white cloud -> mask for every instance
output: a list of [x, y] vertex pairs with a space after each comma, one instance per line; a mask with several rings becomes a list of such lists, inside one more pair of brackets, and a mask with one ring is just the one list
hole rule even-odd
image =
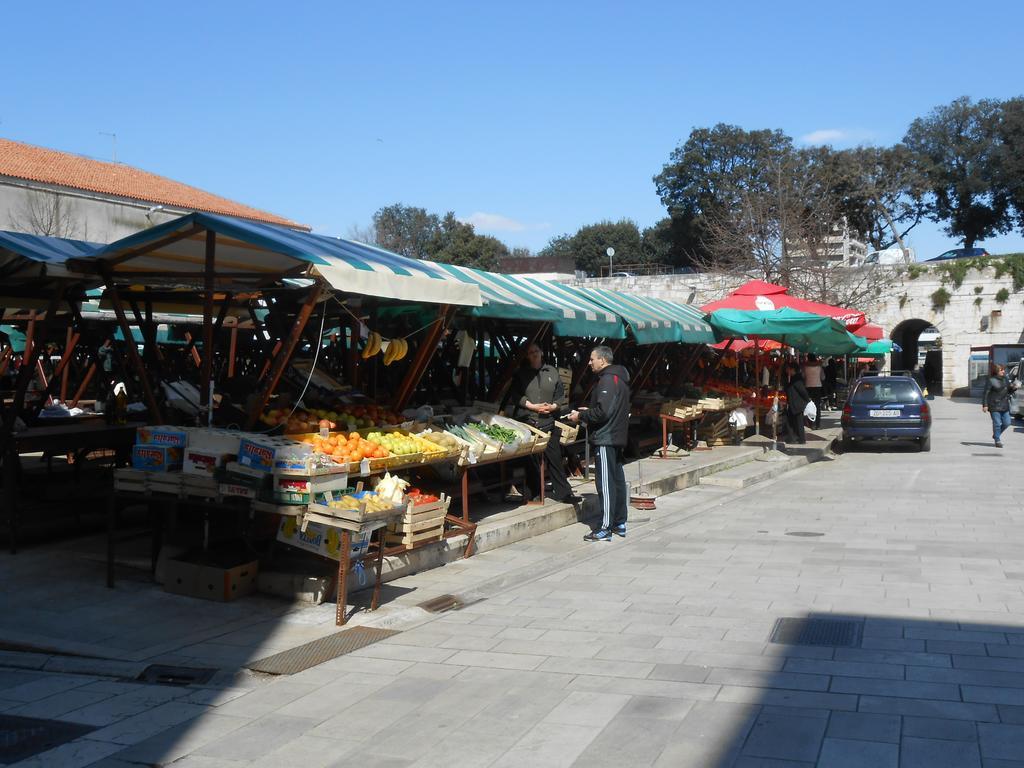
[[799, 138], [802, 143], [808, 145], [852, 145], [863, 142], [869, 142], [874, 138], [874, 134], [870, 131], [858, 129], [846, 129], [831, 128], [815, 130]]
[[820, 129], [812, 132], [801, 137], [801, 141], [806, 144], [817, 145], [826, 144], [830, 144], [847, 140], [849, 136], [848, 132], [840, 129]]
[[499, 214], [482, 212], [475, 212], [467, 217], [461, 217], [460, 221], [473, 225], [475, 228], [494, 231], [513, 232], [519, 232], [526, 229], [526, 225], [519, 221]]

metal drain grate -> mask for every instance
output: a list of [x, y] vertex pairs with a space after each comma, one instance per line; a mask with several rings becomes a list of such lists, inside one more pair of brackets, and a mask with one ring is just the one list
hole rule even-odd
[[0, 764], [12, 764], [62, 745], [94, 730], [96, 727], [67, 722], [0, 715]]
[[260, 659], [247, 665], [250, 670], [277, 675], [294, 674], [400, 633], [395, 630], [391, 630], [366, 627], [354, 627], [354, 628], [337, 633], [271, 656]]
[[146, 683], [181, 686], [207, 683], [219, 670], [210, 668], [197, 668], [156, 665], [150, 665], [135, 680]]
[[826, 535], [822, 532], [804, 531], [791, 531], [784, 534], [788, 536], [801, 537], [820, 537]]
[[794, 618], [781, 618], [776, 621], [772, 631], [770, 642], [780, 644], [812, 646], [857, 647], [860, 643], [862, 623], [854, 620]]
[[451, 594], [445, 594], [418, 604], [417, 606], [430, 613], [438, 613], [450, 610], [456, 610], [464, 607], [464, 603], [457, 597]]

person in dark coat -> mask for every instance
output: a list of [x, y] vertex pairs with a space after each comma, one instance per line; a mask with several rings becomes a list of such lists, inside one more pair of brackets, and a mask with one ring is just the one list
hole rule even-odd
[[786, 442], [795, 441], [802, 445], [806, 443], [804, 419], [804, 411], [811, 398], [796, 364], [791, 362], [786, 365], [786, 382], [783, 390], [787, 400], [786, 414], [787, 430]]
[[513, 382], [509, 400], [515, 404], [513, 417], [551, 435], [543, 455], [535, 454], [526, 458], [526, 481], [525, 496], [528, 501], [540, 495], [540, 475], [541, 461], [546, 461], [545, 473], [552, 485], [552, 497], [562, 502], [575, 503], [583, 500], [574, 494], [567, 480], [561, 443], [561, 431], [555, 421], [567, 403], [564, 387], [557, 368], [544, 362], [543, 353], [539, 345], [532, 343], [527, 352], [528, 365], [518, 372]]
[[988, 412], [991, 418], [995, 447], [1002, 448], [1001, 434], [1010, 426], [1010, 395], [1016, 388], [1016, 384], [1008, 382], [1004, 365], [993, 363], [990, 366], [990, 374], [985, 386], [982, 397], [982, 412]]
[[588, 409], [573, 410], [568, 419], [588, 426], [588, 440], [595, 449], [596, 465], [596, 484], [602, 511], [602, 526], [584, 537], [587, 541], [610, 541], [614, 535], [625, 537], [629, 494], [623, 467], [623, 450], [627, 443], [631, 397], [628, 372], [621, 366], [613, 364], [613, 352], [608, 346], [596, 346], [590, 354], [590, 368], [599, 378], [591, 393]]

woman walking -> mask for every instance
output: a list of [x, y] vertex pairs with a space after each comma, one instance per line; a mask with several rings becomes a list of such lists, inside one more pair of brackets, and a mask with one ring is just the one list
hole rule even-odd
[[1016, 389], [1016, 385], [1009, 382], [1003, 365], [992, 363], [990, 367], [990, 374], [985, 386], [982, 398], [982, 406], [983, 412], [987, 411], [991, 417], [994, 443], [997, 448], [1002, 448], [1001, 434], [1010, 426], [1009, 404], [1012, 391]]

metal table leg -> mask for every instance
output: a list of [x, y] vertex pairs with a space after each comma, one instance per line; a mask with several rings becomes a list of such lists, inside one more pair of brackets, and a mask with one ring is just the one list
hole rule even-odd
[[377, 529], [378, 548], [375, 566], [375, 581], [373, 595], [371, 603], [371, 610], [376, 610], [378, 607], [381, 588], [381, 580], [384, 551], [384, 539], [386, 526]]
[[346, 616], [348, 588], [347, 577], [350, 566], [351, 542], [351, 533], [346, 529], [342, 529], [341, 536], [341, 552], [339, 557], [336, 613], [336, 626], [343, 626], [347, 621]]
[[115, 543], [117, 508], [117, 502], [116, 493], [112, 492], [108, 495], [107, 504], [107, 588], [113, 588], [115, 581]]

